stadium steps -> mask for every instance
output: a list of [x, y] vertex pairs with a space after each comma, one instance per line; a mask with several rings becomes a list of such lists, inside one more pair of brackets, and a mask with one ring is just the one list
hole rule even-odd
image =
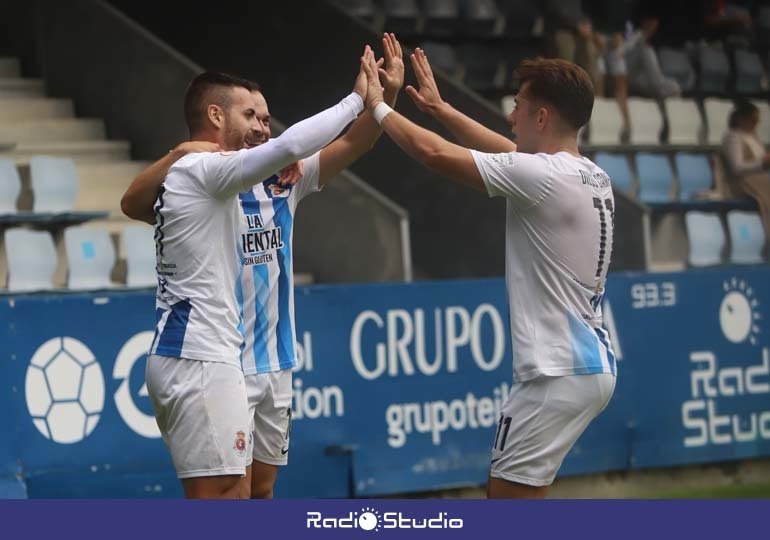
[[35, 143], [68, 141], [99, 140], [105, 138], [105, 128], [103, 120], [94, 118], [85, 119], [77, 118], [52, 118], [50, 119], [35, 119], [2, 123], [0, 127], [0, 142], [17, 143]]
[[0, 157], [7, 157], [15, 160], [17, 166], [28, 166], [30, 157], [37, 155], [44, 155], [69, 157], [78, 162], [100, 162], [125, 161], [130, 159], [130, 144], [126, 141], [92, 140], [44, 142], [36, 143], [20, 143], [13, 150], [0, 153]]
[[69, 118], [73, 117], [74, 113], [72, 101], [67, 99], [45, 98], [6, 98], [0, 97], [0, 124], [36, 119], [65, 118]]
[[45, 92], [43, 81], [38, 79], [33, 79], [11, 78], [0, 77], [0, 98], [39, 98], [44, 96]]

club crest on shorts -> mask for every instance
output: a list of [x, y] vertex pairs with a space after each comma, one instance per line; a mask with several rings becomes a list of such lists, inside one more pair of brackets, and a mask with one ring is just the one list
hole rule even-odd
[[245, 456], [246, 446], [247, 446], [246, 439], [246, 434], [242, 431], [237, 431], [236, 436], [234, 447], [236, 451], [241, 457]]

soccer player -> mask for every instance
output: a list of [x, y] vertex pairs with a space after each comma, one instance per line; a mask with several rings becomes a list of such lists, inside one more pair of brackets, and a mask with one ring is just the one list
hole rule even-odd
[[383, 102], [376, 68], [369, 59], [361, 59], [369, 81], [367, 106], [388, 135], [411, 157], [453, 180], [477, 190], [506, 199], [506, 273], [514, 363], [514, 385], [503, 407], [494, 440], [487, 493], [490, 498], [517, 497], [544, 497], [566, 454], [586, 427], [606, 407], [615, 387], [616, 364], [607, 333], [602, 326], [601, 304], [613, 242], [613, 195], [609, 176], [578, 151], [577, 132], [590, 118], [594, 99], [591, 81], [581, 68], [562, 60], [525, 60], [514, 73], [521, 85], [509, 119], [518, 147], [453, 109], [441, 99], [426, 56], [419, 48], [410, 58], [420, 88], [407, 87], [407, 92], [419, 108], [434, 115], [455, 134], [464, 146], [456, 145], [406, 119]]
[[[299, 162], [299, 167], [285, 176], [273, 174], [249, 190], [239, 194], [241, 215], [239, 226], [230, 233], [240, 244], [242, 269], [241, 282], [244, 344], [241, 357], [245, 378], [253, 447], [249, 456], [253, 461], [246, 471], [245, 492], [250, 492], [252, 498], [271, 498], [279, 465], [287, 464], [291, 413], [292, 386], [291, 369], [296, 365], [292, 256], [291, 245], [294, 213], [299, 202], [304, 196], [318, 190], [372, 147], [382, 132], [370, 114], [364, 114], [353, 124], [345, 135], [312, 156]], [[124, 209], [130, 217], [155, 222], [149, 208], [169, 168], [180, 156], [172, 155], [162, 159], [139, 176], [124, 197]], [[404, 69], [401, 48], [394, 35], [386, 34], [383, 39], [386, 67], [382, 72], [385, 83], [385, 99], [393, 105], [403, 82]], [[256, 146], [270, 139], [270, 115], [265, 98], [257, 88], [252, 92], [257, 104], [255, 115], [258, 122], [248, 140]], [[209, 143], [192, 141], [177, 147], [175, 154], [210, 150]], [[304, 171], [300, 181], [297, 169]]]

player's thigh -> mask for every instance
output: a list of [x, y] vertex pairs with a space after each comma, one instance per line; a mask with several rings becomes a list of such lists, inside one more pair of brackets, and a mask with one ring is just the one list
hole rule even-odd
[[[253, 406], [253, 461], [268, 465], [281, 466], [287, 464], [291, 430], [292, 373], [290, 369], [267, 373], [247, 376], [247, 388], [263, 388], [261, 399]], [[255, 392], [249, 392], [250, 401], [254, 401]]]
[[508, 399], [503, 405], [494, 440], [490, 476], [500, 480], [537, 488], [547, 486], [551, 484], [565, 456], [588, 425], [607, 404], [614, 389], [615, 376], [608, 374], [544, 377], [514, 385]]
[[[182, 482], [192, 487], [185, 492], [210, 495], [225, 492], [244, 475], [248, 456], [249, 417], [243, 375], [238, 367], [229, 364], [152, 356], [148, 362], [147, 377], [148, 389], [162, 435], [169, 450], [179, 479], [203, 478], [200, 482]], [[218, 479], [210, 477], [231, 477]]]

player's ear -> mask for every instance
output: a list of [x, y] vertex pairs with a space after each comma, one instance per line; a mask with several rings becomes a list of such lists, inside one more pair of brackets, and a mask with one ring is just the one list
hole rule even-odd
[[207, 108], [207, 116], [209, 120], [212, 124], [218, 128], [221, 128], [224, 122], [224, 112], [220, 106], [214, 104], [210, 104]]
[[537, 112], [537, 125], [538, 129], [543, 130], [547, 125], [550, 119], [550, 114], [549, 110], [545, 107], [540, 107]]

